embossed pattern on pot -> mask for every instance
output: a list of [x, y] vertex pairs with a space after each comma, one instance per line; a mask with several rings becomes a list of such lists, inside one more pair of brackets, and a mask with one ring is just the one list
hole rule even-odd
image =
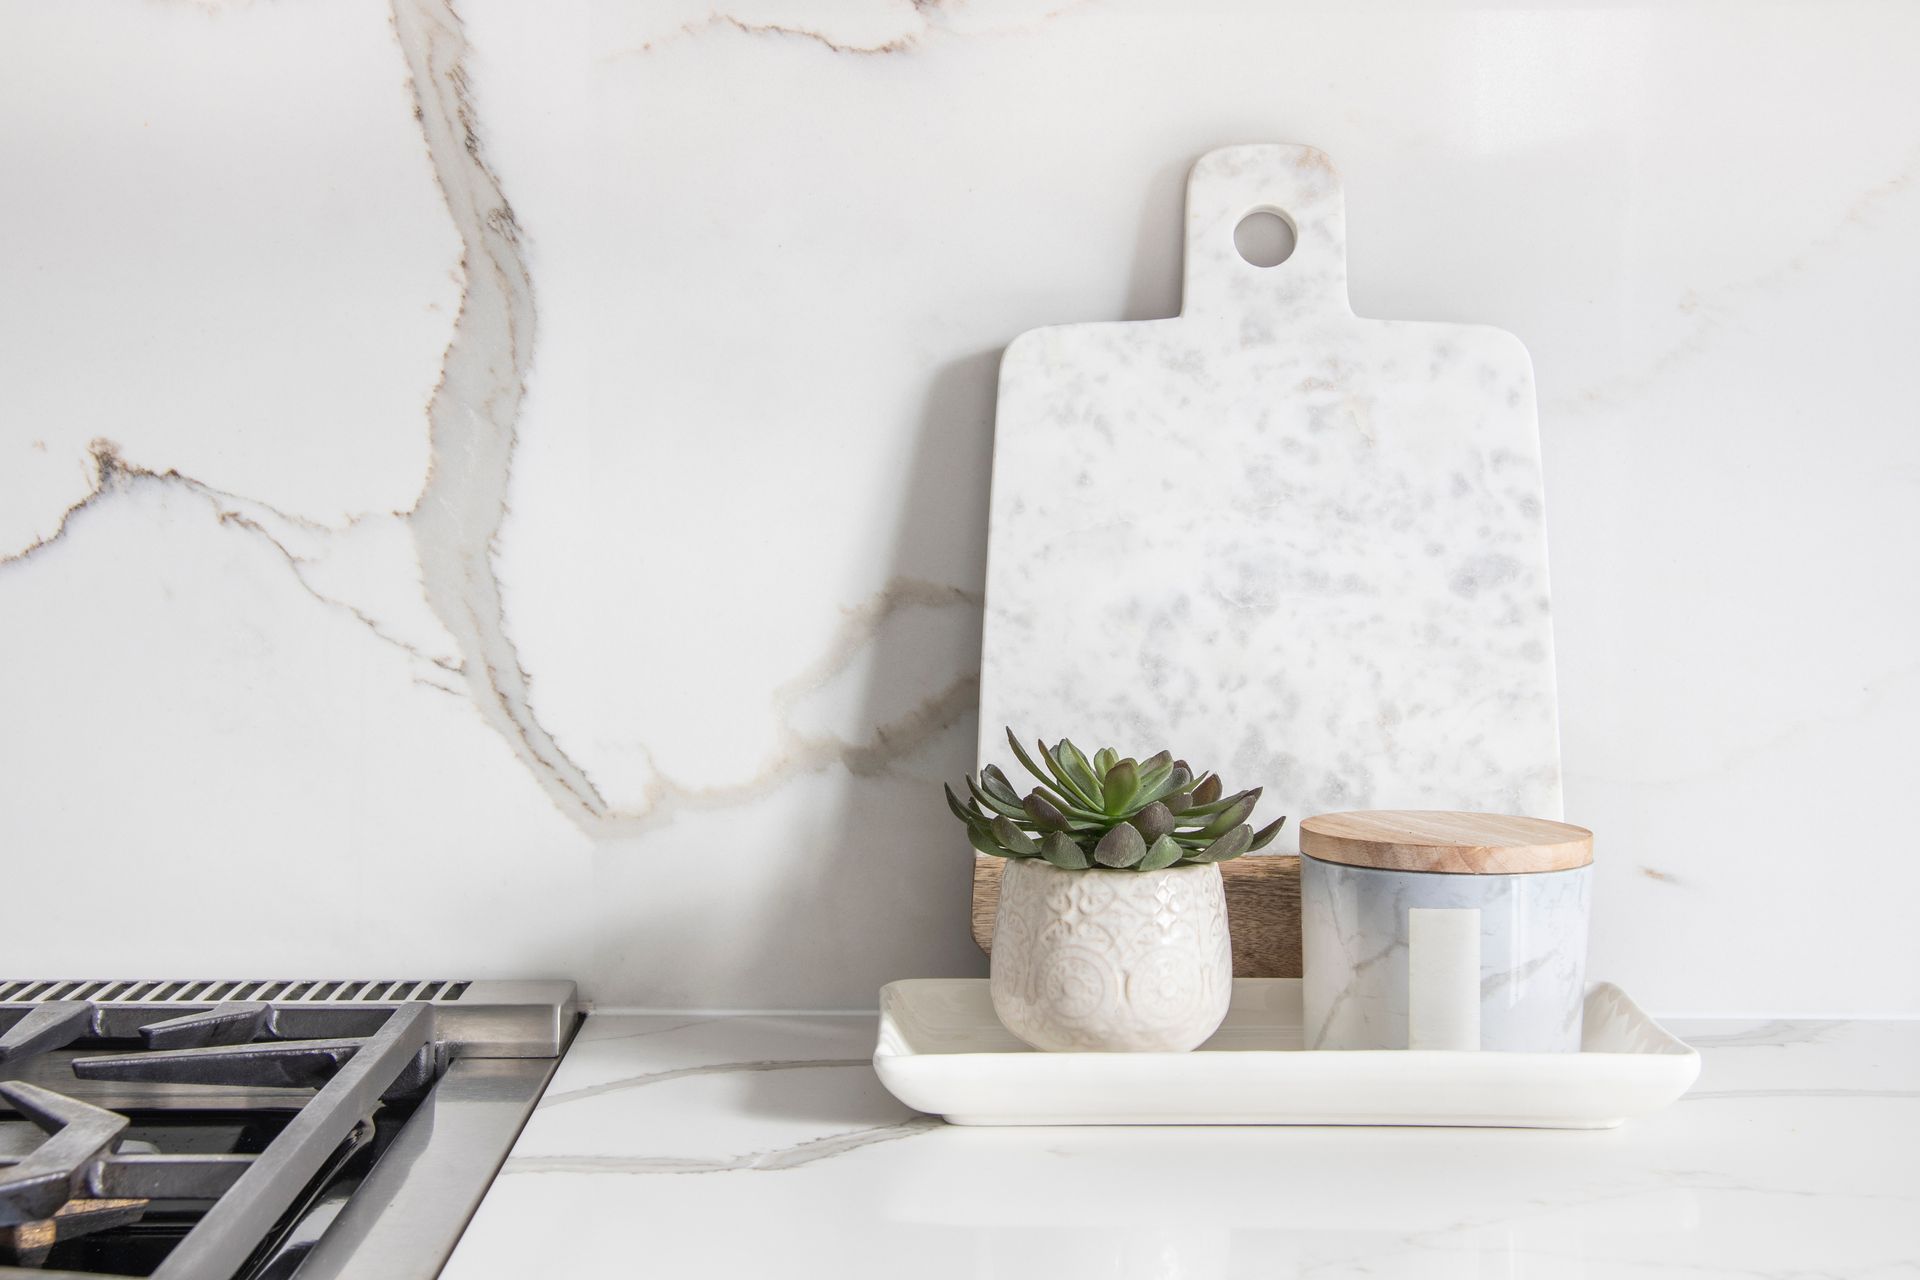
[[1218, 866], [1182, 866], [1155, 872], [1065, 871], [1036, 860], [1021, 859], [1007, 864], [997, 918], [990, 976], [994, 1009], [1008, 1029], [1028, 1044], [1046, 1050], [1179, 1052], [1194, 1048], [1211, 1035], [1225, 1015], [1231, 994], [1232, 965], [1224, 895]]

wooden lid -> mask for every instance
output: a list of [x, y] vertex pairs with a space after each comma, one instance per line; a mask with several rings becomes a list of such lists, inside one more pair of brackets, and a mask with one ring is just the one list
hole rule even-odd
[[1592, 833], [1585, 828], [1549, 820], [1484, 813], [1382, 810], [1324, 814], [1308, 818], [1300, 824], [1300, 852], [1324, 862], [1389, 870], [1466, 874], [1516, 874], [1570, 870], [1592, 863]]

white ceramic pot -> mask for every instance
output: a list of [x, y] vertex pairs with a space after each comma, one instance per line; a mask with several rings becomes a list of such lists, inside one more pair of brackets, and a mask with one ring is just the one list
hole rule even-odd
[[1037, 1049], [1052, 1051], [1185, 1052], [1211, 1037], [1226, 1015], [1232, 992], [1232, 961], [1222, 878], [1217, 865], [1174, 867], [1150, 872], [1098, 869], [1066, 871], [1038, 859], [1009, 860], [1003, 874], [990, 963], [993, 1009], [1010, 1032]]

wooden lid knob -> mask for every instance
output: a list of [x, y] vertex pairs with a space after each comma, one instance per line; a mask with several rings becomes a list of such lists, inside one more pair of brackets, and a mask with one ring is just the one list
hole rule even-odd
[[1592, 833], [1585, 828], [1550, 820], [1485, 813], [1381, 810], [1325, 814], [1307, 818], [1300, 826], [1300, 852], [1321, 861], [1388, 870], [1465, 874], [1518, 874], [1569, 870], [1592, 863]]

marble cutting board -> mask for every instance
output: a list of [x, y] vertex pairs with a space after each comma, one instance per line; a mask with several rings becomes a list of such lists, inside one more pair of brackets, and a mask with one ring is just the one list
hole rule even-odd
[[[1062, 325], [1020, 334], [1001, 361], [993, 474], [981, 686], [979, 761], [1012, 766], [1002, 729], [1147, 755], [1166, 746], [1237, 787], [1263, 785], [1262, 817], [1292, 816], [1273, 853], [1293, 852], [1297, 821], [1314, 813], [1357, 808], [1467, 809], [1560, 818], [1560, 769], [1537, 420], [1530, 357], [1515, 337], [1493, 327], [1356, 318], [1348, 305], [1343, 197], [1328, 156], [1305, 145], [1245, 145], [1209, 152], [1193, 167], [1187, 187], [1184, 304], [1175, 319]], [[1295, 228], [1296, 248], [1276, 267], [1253, 266], [1235, 248], [1235, 226], [1255, 211], [1279, 213]], [[976, 875], [976, 935], [986, 942], [996, 878], [993, 858]], [[1241, 973], [1289, 971], [1242, 958]]]

